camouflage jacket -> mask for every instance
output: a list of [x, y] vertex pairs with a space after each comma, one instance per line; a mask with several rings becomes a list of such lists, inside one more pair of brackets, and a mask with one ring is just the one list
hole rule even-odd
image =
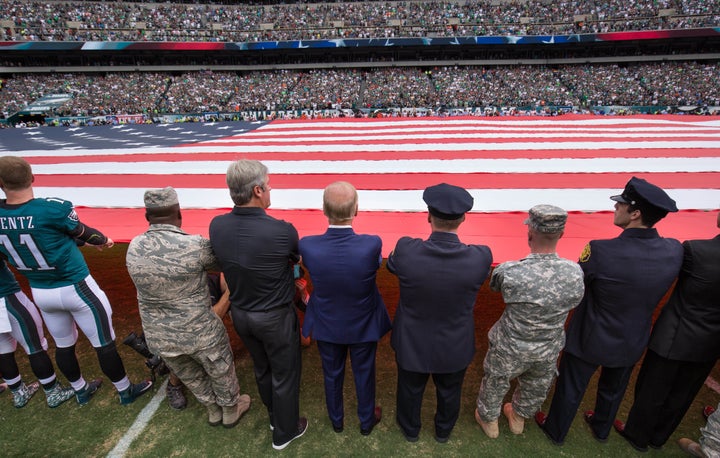
[[525, 360], [541, 360], [554, 359], [565, 344], [564, 324], [569, 311], [581, 301], [584, 291], [584, 282], [582, 268], [576, 263], [554, 254], [531, 254], [522, 260], [503, 263], [496, 267], [491, 276], [490, 287], [496, 291], [501, 291], [506, 307], [501, 317], [490, 330], [488, 336], [491, 343], [508, 352], [519, 355]]
[[149, 348], [153, 351], [168, 356], [176, 356], [212, 346], [226, 331], [224, 325], [211, 308], [207, 271], [219, 267], [208, 240], [196, 235], [188, 235], [175, 225], [155, 224], [149, 227], [148, 231], [134, 238], [129, 245], [126, 260], [128, 271], [136, 287], [141, 319]]

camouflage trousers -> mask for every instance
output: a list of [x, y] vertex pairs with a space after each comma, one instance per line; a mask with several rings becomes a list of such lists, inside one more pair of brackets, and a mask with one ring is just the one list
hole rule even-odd
[[193, 394], [201, 404], [205, 406], [216, 404], [223, 406], [233, 406], [239, 402], [240, 390], [235, 368], [233, 354], [226, 335], [226, 338], [214, 346], [188, 354], [176, 356], [167, 356], [160, 354], [167, 365]]
[[496, 346], [491, 344], [485, 357], [484, 364], [484, 373], [477, 400], [478, 413], [483, 420], [487, 422], [494, 421], [500, 416], [503, 400], [510, 388], [511, 379], [517, 378], [518, 383], [512, 397], [513, 408], [517, 414], [525, 418], [531, 418], [541, 407], [546, 397], [551, 384], [557, 373], [557, 354], [553, 359], [537, 361], [537, 358], [525, 359], [520, 355], [506, 352]]
[[720, 456], [720, 406], [719, 404], [717, 410], [709, 416], [706, 426], [700, 428], [701, 434], [699, 441], [703, 452], [709, 457], [716, 457]]

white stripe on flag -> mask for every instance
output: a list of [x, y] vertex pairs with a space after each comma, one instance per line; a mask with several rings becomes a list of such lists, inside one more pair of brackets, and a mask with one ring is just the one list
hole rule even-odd
[[[593, 211], [612, 210], [613, 204], [608, 197], [618, 193], [620, 189], [468, 189], [475, 199], [473, 211], [481, 212], [525, 211], [535, 204], [551, 203], [570, 211]], [[49, 197], [58, 196], [70, 201], [77, 206], [129, 208], [143, 207], [144, 188], [70, 188], [40, 187], [35, 189], [35, 196]], [[364, 211], [426, 211], [427, 208], [422, 199], [423, 190], [358, 190], [360, 206]], [[291, 210], [300, 209], [321, 209], [323, 189], [281, 189], [273, 188], [271, 196], [273, 209]], [[183, 208], [228, 208], [233, 206], [227, 189], [176, 188]], [[720, 189], [674, 189], [669, 192], [680, 209], [716, 208], [720, 202]]]
[[[564, 158], [542, 159], [444, 159], [398, 160], [362, 160], [340, 161], [327, 160], [263, 161], [272, 174], [297, 174], [318, 173], [331, 174], [354, 173], [372, 174], [383, 173], [603, 173], [716, 172], [720, 171], [720, 157], [706, 157], [694, 158], [673, 157], [669, 158], [594, 158], [584, 159]], [[40, 164], [33, 166], [35, 175], [70, 174], [105, 174], [109, 175], [124, 174], [189, 174], [193, 175], [214, 174], [224, 175], [231, 161], [150, 161], [146, 162], [103, 162]]]
[[[718, 140], [697, 141], [646, 141], [632, 142], [618, 141], [606, 142], [599, 138], [595, 141], [583, 142], [482, 142], [454, 143], [452, 138], [444, 137], [446, 142], [430, 143], [411, 143], [415, 136], [409, 136], [406, 143], [364, 143], [365, 139], [359, 135], [353, 138], [354, 143], [339, 144], [329, 143], [333, 139], [328, 136], [327, 143], [318, 143], [319, 138], [292, 139], [301, 144], [285, 145], [261, 145], [270, 141], [251, 140], [243, 138], [236, 140], [237, 144], [232, 146], [207, 146], [189, 145], [170, 148], [166, 147], [151, 147], [131, 149], [70, 149], [51, 151], [46, 150], [36, 151], [22, 151], [23, 157], [67, 156], [110, 156], [143, 155], [163, 153], [170, 153], [174, 155], [191, 155], [199, 153], [226, 153], [249, 154], [274, 152], [297, 153], [320, 152], [372, 152], [383, 153], [390, 151], [418, 152], [425, 151], [454, 152], [460, 150], [485, 151], [544, 150], [569, 151], [582, 150], [619, 150], [624, 151], [630, 149], [678, 149], [678, 155], [682, 155], [682, 150], [689, 148], [707, 150], [709, 155], [718, 149]], [[280, 139], [273, 139], [271, 143], [278, 143]], [[209, 141], [201, 144], [208, 145]]]

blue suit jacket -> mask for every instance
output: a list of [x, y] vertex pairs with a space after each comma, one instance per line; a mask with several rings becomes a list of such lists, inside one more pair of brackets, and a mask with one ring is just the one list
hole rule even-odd
[[492, 257], [489, 247], [482, 245], [467, 245], [461, 242], [455, 233], [433, 232], [428, 240], [401, 237], [388, 259], [387, 266], [390, 272], [398, 276], [400, 284], [400, 298], [394, 321], [391, 342], [396, 354], [397, 363], [404, 370], [423, 373], [452, 373], [466, 368], [472, 360], [475, 353], [475, 337], [474, 308], [478, 292], [490, 272]]
[[616, 239], [590, 241], [579, 261], [585, 276], [586, 292], [569, 323], [565, 351], [593, 364], [609, 367], [626, 367], [634, 365], [640, 358], [648, 342], [654, 310], [677, 276], [682, 263], [683, 251], [682, 245], [675, 239], [661, 238], [655, 229], [631, 228], [623, 231]]
[[382, 261], [381, 251], [382, 243], [380, 237], [373, 235], [359, 235], [349, 228], [329, 228], [325, 234], [305, 237], [300, 240], [299, 249], [303, 264], [309, 272], [313, 287], [303, 326], [303, 336], [311, 335], [316, 340], [340, 344], [347, 344], [377, 341], [392, 328], [387, 310], [376, 284], [376, 275]]

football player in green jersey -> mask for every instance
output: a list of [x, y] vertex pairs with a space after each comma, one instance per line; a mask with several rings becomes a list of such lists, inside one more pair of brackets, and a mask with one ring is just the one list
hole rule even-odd
[[78, 337], [77, 326], [81, 329], [96, 350], [101, 368], [119, 392], [121, 404], [130, 404], [153, 384], [148, 380], [135, 384], [129, 381], [122, 361], [115, 346], [110, 303], [91, 275], [78, 245], [87, 244], [101, 249], [113, 247], [113, 241], [97, 230], [83, 224], [79, 219], [71, 202], [56, 198], [35, 198], [32, 186], [34, 179], [30, 164], [18, 156], [0, 156], [0, 188], [7, 198], [0, 201], [0, 252], [29, 282], [33, 297], [56, 344], [56, 363], [75, 391], [77, 403], [85, 405], [102, 383], [102, 378], [88, 382], [83, 378], [75, 352], [75, 345]]
[[[43, 325], [38, 309], [22, 291], [20, 286], [4, 261], [0, 261], [0, 370], [13, 395], [13, 403], [16, 408], [24, 407], [42, 384], [47, 400], [47, 405], [53, 409], [74, 396], [74, 389], [62, 386], [57, 380], [53, 365], [46, 351], [48, 347], [43, 330]], [[14, 354], [18, 343], [23, 347], [29, 358], [31, 369], [40, 381], [27, 384], [23, 382]]]

